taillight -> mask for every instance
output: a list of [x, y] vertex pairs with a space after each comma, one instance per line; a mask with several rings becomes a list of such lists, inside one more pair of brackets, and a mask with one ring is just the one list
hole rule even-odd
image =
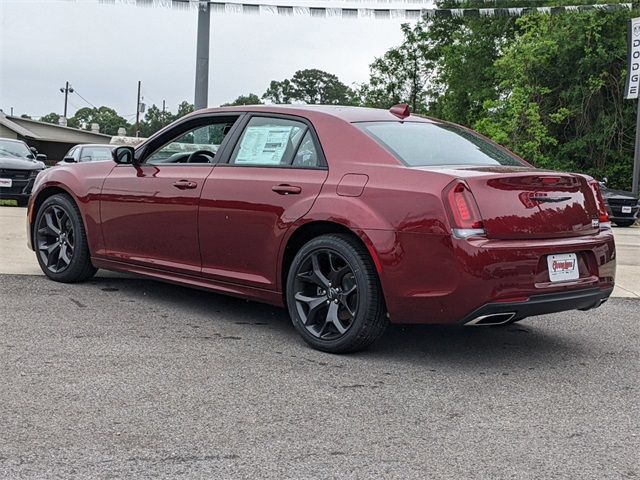
[[481, 235], [485, 235], [482, 219], [477, 204], [469, 187], [464, 181], [456, 180], [447, 186], [444, 191], [444, 195], [453, 234], [458, 237], [465, 238], [472, 236]]
[[596, 203], [598, 207], [598, 219], [600, 224], [605, 224], [609, 222], [609, 217], [605, 202], [601, 192], [599, 182], [595, 180], [592, 180], [588, 183], [591, 187], [595, 197]]

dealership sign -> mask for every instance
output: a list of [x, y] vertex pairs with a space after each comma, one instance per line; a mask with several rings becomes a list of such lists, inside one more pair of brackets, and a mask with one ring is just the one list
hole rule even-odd
[[628, 72], [625, 90], [625, 99], [636, 99], [639, 97], [640, 89], [640, 18], [634, 18], [629, 21], [628, 44]]

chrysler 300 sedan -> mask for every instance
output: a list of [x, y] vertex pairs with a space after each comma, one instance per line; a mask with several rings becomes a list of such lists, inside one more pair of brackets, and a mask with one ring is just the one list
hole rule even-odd
[[28, 209], [28, 236], [44, 274], [56, 281], [73, 282], [89, 279], [99, 268], [122, 271], [286, 307], [299, 334], [310, 346], [333, 353], [360, 350], [381, 336], [389, 322], [475, 325], [500, 325], [530, 316], [575, 309], [586, 310], [600, 306], [612, 293], [615, 271], [615, 246], [599, 184], [589, 176], [536, 169], [507, 150], [468, 129], [442, 121], [411, 115], [404, 104], [385, 110], [329, 106], [268, 106], [205, 109], [178, 120], [137, 147], [117, 147], [112, 162], [83, 163], [48, 170], [39, 176]]

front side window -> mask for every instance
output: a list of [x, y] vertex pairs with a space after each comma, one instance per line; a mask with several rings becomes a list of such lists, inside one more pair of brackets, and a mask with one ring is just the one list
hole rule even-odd
[[80, 162], [105, 161], [112, 160], [112, 147], [82, 147], [81, 153]]
[[355, 124], [401, 161], [409, 166], [479, 165], [488, 166], [497, 165], [516, 166], [526, 166], [522, 161], [497, 145], [465, 129], [453, 125], [422, 122], [365, 122]]
[[235, 148], [230, 160], [231, 164], [247, 166], [290, 166], [294, 157], [298, 153], [298, 148], [308, 132], [308, 126], [302, 122], [278, 118], [253, 117], [248, 123], [242, 135]]
[[189, 130], [185, 133], [181, 134], [157, 150], [146, 159], [145, 163], [157, 165], [164, 164], [207, 163], [215, 163], [215, 157], [224, 139], [231, 129], [236, 120], [227, 120], [215, 121], [212, 123]]

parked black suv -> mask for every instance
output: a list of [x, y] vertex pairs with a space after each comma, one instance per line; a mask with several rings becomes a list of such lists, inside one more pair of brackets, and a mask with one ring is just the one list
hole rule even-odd
[[610, 219], [614, 224], [620, 227], [630, 227], [637, 221], [639, 214], [640, 207], [638, 197], [631, 192], [609, 189], [606, 185], [606, 179], [602, 179], [605, 181], [600, 182], [601, 189], [608, 211]]
[[46, 156], [37, 154], [37, 151], [30, 149], [23, 141], [0, 138], [0, 205], [23, 205], [27, 203], [30, 194], [36, 177], [40, 171], [45, 170], [45, 165], [42, 160], [46, 160]]

